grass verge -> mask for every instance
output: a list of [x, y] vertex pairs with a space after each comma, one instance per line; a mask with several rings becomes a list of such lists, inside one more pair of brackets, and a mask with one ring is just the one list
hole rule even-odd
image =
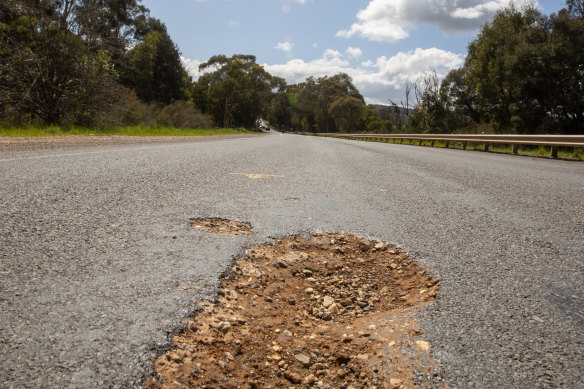
[[0, 127], [0, 137], [43, 137], [56, 136], [79, 135], [112, 135], [135, 136], [204, 136], [223, 135], [246, 134], [257, 133], [241, 128], [211, 129], [187, 129], [171, 127], [124, 126], [100, 129], [79, 127], [66, 127], [53, 126], [49, 127], [14, 127], [6, 128]]

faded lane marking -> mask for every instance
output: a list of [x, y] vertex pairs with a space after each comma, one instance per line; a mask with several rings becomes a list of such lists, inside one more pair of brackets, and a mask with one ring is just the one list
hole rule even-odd
[[238, 173], [230, 173], [233, 175], [242, 175], [247, 177], [250, 179], [258, 179], [277, 178], [283, 178], [285, 177], [281, 175], [263, 174], [256, 174]]

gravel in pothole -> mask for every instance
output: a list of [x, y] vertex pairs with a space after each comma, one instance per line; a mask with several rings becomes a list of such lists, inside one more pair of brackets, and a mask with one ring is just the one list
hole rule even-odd
[[438, 297], [439, 284], [401, 248], [343, 233], [316, 235], [310, 238], [291, 236], [247, 250], [245, 256], [235, 262], [230, 271], [223, 277], [217, 302], [200, 302], [201, 310], [193, 317], [186, 319], [186, 329], [174, 335], [172, 349], [154, 361], [156, 375], [148, 380], [147, 388], [397, 388], [441, 386], [442, 380], [430, 353], [430, 344], [425, 340], [416, 320], [416, 308]]
[[189, 220], [193, 229], [230, 236], [241, 235], [252, 235], [252, 225], [247, 222], [243, 222], [221, 218], [194, 218]]

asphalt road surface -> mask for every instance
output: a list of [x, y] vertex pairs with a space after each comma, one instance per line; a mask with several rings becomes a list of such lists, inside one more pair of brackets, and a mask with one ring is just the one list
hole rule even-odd
[[[449, 388], [487, 388], [584, 387], [584, 163], [472, 152], [275, 134], [262, 137], [183, 143], [109, 146], [77, 149], [0, 153], [0, 388], [79, 387], [139, 387], [151, 369], [151, 358], [163, 351], [170, 332], [180, 326], [181, 319], [195, 310], [197, 300], [214, 297], [219, 276], [243, 248], [290, 233], [344, 231], [397, 244], [408, 250], [441, 281], [440, 300], [423, 312], [422, 328]], [[252, 222], [255, 236], [229, 237], [193, 230], [188, 219], [207, 215]], [[243, 174], [275, 175], [253, 180]]]

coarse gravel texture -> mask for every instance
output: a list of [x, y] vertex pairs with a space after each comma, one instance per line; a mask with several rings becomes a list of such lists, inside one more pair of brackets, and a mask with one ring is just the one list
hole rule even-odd
[[[197, 300], [215, 298], [219, 277], [243, 249], [290, 233], [343, 231], [398, 245], [409, 252], [440, 281], [440, 298], [423, 315], [420, 326], [449, 388], [584, 387], [584, 165], [580, 162], [558, 161], [484, 153], [275, 134], [268, 136], [236, 139], [77, 147], [62, 149], [0, 152], [0, 388], [73, 387], [140, 387], [152, 370], [151, 359], [169, 348], [170, 333], [181, 326], [181, 320], [196, 310]], [[223, 236], [193, 229], [188, 220], [199, 217], [218, 217], [251, 222], [254, 236]], [[255, 180], [243, 174], [262, 175]]]
[[[348, 388], [434, 386], [441, 384], [439, 373], [428, 354], [430, 347], [416, 323], [417, 307], [437, 299], [440, 282], [431, 277], [403, 250], [378, 242], [344, 233], [336, 234], [318, 234], [308, 238], [290, 235], [264, 245], [251, 247], [222, 277], [218, 302], [201, 302], [202, 310], [188, 320], [185, 329], [173, 336], [173, 348], [155, 361], [156, 375], [148, 380], [148, 389], [176, 388], [307, 388]], [[423, 380], [413, 380], [419, 372]]]

